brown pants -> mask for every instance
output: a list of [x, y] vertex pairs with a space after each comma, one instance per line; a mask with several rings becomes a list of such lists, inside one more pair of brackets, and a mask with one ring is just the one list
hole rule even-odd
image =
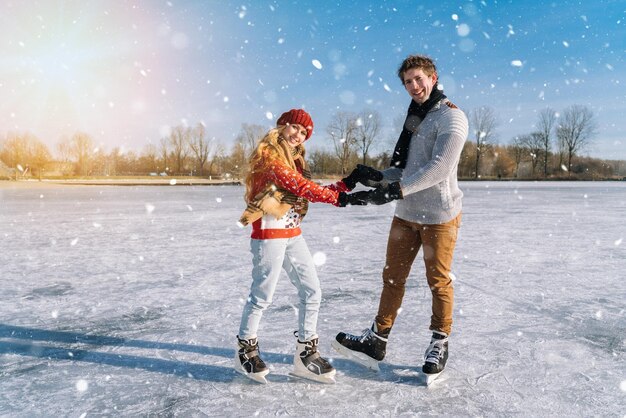
[[395, 217], [392, 222], [387, 245], [386, 262], [383, 273], [383, 287], [376, 322], [379, 330], [392, 327], [396, 318], [404, 296], [406, 280], [419, 250], [423, 246], [423, 256], [425, 264], [427, 281], [432, 293], [432, 313], [430, 329], [450, 334], [452, 326], [453, 307], [454, 297], [453, 285], [450, 274], [454, 250], [461, 221], [461, 213], [456, 218], [446, 223], [429, 225], [409, 222]]

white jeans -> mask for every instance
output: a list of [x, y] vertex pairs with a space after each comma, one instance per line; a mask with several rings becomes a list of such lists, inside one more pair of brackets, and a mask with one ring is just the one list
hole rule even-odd
[[263, 240], [251, 239], [251, 252], [253, 256], [252, 283], [249, 297], [244, 307], [238, 336], [242, 339], [248, 339], [256, 337], [263, 311], [271, 304], [278, 280], [282, 269], [284, 269], [291, 281], [298, 290], [299, 302], [299, 323], [298, 336], [301, 341], [306, 341], [316, 336], [316, 329], [321, 297], [320, 285], [315, 266], [307, 245], [302, 235], [291, 238], [283, 239], [269, 239]]

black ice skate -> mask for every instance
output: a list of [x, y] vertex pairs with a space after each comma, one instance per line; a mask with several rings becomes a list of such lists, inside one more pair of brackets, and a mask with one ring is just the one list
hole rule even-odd
[[269, 370], [263, 361], [260, 356], [259, 347], [257, 338], [253, 338], [248, 340], [243, 340], [238, 337], [238, 350], [235, 356], [235, 362], [234, 367], [236, 371], [257, 382], [265, 384], [267, 381], [265, 377], [269, 372]]
[[[308, 341], [303, 342], [297, 339], [296, 352], [294, 356], [294, 369], [291, 374], [297, 377], [313, 380], [318, 382], [331, 384], [335, 382], [335, 378], [336, 370], [332, 367], [328, 361], [321, 356], [318, 350], [318, 338], [316, 337]], [[298, 336], [296, 331], [295, 335]]]
[[425, 361], [422, 370], [427, 377], [427, 384], [429, 384], [437, 378], [444, 369], [448, 358], [448, 335], [442, 332], [434, 331], [431, 340], [430, 344], [424, 355]]
[[379, 363], [384, 359], [386, 352], [386, 346], [390, 329], [378, 331], [376, 323], [374, 323], [371, 329], [364, 330], [362, 335], [358, 336], [341, 332], [337, 335], [335, 340], [331, 345], [335, 350], [349, 358], [375, 371], [379, 371]]

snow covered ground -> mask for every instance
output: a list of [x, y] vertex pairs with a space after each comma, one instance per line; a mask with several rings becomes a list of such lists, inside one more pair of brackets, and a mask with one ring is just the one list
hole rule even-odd
[[313, 204], [302, 228], [317, 262], [324, 292], [319, 327], [322, 354], [331, 358], [338, 372], [336, 385], [322, 385], [289, 377], [295, 344], [292, 331], [296, 329], [296, 292], [284, 275], [272, 307], [266, 312], [260, 333], [261, 350], [272, 371], [265, 386], [247, 380], [231, 368], [241, 310], [250, 282], [249, 229], [239, 229], [235, 223], [243, 207], [241, 186], [148, 187], [19, 185], [5, 182], [0, 191], [0, 416], [248, 416], [259, 415], [380, 416], [445, 414], [451, 416], [626, 416], [626, 225], [626, 183], [563, 183], [480, 182], [464, 184], [464, 216], [455, 258], [456, 292], [455, 323], [447, 372], [431, 387], [425, 387], [416, 377], [429, 337], [430, 298], [420, 257], [414, 265], [402, 310], [391, 336], [386, 359], [377, 375], [335, 354], [329, 344], [337, 331], [359, 332], [370, 325], [377, 308], [385, 246], [394, 205], [344, 208]]

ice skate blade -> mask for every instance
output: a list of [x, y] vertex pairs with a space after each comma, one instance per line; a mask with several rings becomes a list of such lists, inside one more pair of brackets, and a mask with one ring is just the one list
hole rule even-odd
[[431, 386], [439, 377], [443, 372], [442, 370], [442, 372], [431, 374], [427, 374], [422, 372], [423, 377], [425, 385], [427, 386]]
[[331, 343], [331, 345], [337, 352], [367, 368], [376, 372], [380, 371], [379, 365], [380, 361], [378, 361], [366, 355], [366, 354], [350, 350], [342, 345], [338, 341], [334, 340]]
[[261, 384], [267, 384], [268, 382], [266, 378], [265, 377], [269, 372], [269, 370], [263, 372], [255, 373], [248, 373], [244, 371], [239, 368], [235, 368], [236, 370], [237, 371], [251, 380]]
[[249, 373], [244, 370], [238, 362], [236, 359], [236, 362], [234, 366], [234, 368], [237, 372], [258, 383], [263, 384], [267, 384], [268, 382], [265, 377], [269, 372], [269, 370], [266, 370], [262, 372], [254, 373]]
[[335, 384], [336, 382], [335, 377], [335, 373], [332, 373], [332, 376], [326, 376], [328, 375], [322, 376], [316, 375], [312, 373], [304, 373], [293, 371], [288, 373], [290, 374], [288, 375], [298, 378], [325, 384]]

